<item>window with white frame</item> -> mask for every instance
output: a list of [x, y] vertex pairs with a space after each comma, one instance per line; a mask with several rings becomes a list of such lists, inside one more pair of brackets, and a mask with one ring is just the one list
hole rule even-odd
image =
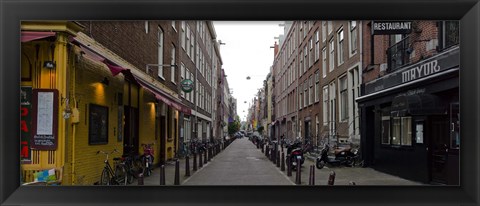
[[191, 35], [190, 48], [191, 46], [190, 53], [190, 57], [192, 60], [193, 62], [194, 58], [194, 54], [195, 48], [194, 50], [195, 44], [195, 37], [193, 31], [191, 31]]
[[[195, 87], [194, 90], [194, 92], [190, 92], [188, 93], [190, 96], [190, 102], [194, 103], [193, 102], [194, 96], [193, 96], [196, 91], [198, 87]], [[193, 72], [190, 72], [190, 76], [192, 80], [195, 78]], [[197, 82], [196, 80], [195, 83]]]
[[200, 47], [198, 46], [198, 42], [195, 44], [197, 44], [196, 48], [194, 49], [196, 49], [195, 56], [195, 64], [197, 68], [199, 68], [200, 60]]
[[300, 84], [299, 87], [299, 109], [302, 109], [303, 107], [303, 91], [302, 93], [303, 87], [302, 88], [303, 84]]
[[330, 35], [332, 33], [333, 29], [333, 25], [332, 21], [328, 21], [328, 34]]
[[310, 76], [308, 82], [309, 80], [309, 105], [312, 105], [314, 102], [314, 94], [313, 79], [313, 75]]
[[[176, 48], [174, 44], [172, 44], [171, 55], [171, 65], [176, 65], [176, 55], [175, 57], [176, 52]], [[175, 84], [176, 84], [175, 77], [175, 69], [176, 71], [177, 67], [169, 67], [169, 68], [171, 72], [171, 82]]]
[[313, 64], [314, 57], [315, 53], [314, 55], [313, 44], [313, 38], [310, 38], [309, 43], [309, 69]]
[[338, 65], [340, 65], [344, 63], [344, 56], [343, 52], [344, 44], [344, 35], [343, 28], [339, 28], [341, 29], [337, 32], [337, 39], [338, 43], [337, 47], [338, 55], [337, 61], [338, 59]]
[[325, 46], [322, 50], [322, 74], [323, 78], [325, 78], [327, 74], [327, 53], [326, 48]]
[[335, 44], [334, 42], [334, 38], [330, 38], [332, 39], [329, 42], [329, 70], [330, 72], [334, 70], [334, 65], [335, 67], [334, 61], [335, 57], [334, 44]]
[[323, 89], [323, 108], [322, 106], [323, 114], [323, 125], [326, 126], [328, 125], [328, 97], [329, 99], [328, 90], [328, 86], [324, 86]]
[[177, 30], [176, 27], [176, 21], [172, 21], [171, 23], [172, 25], [172, 27], [176, 33]]
[[320, 88], [319, 79], [320, 79], [319, 75], [319, 71], [318, 69], [315, 73], [315, 90], [314, 92], [315, 96], [314, 94], [315, 98], [315, 102], [319, 102], [320, 92]]
[[299, 69], [299, 75], [298, 75], [299, 77], [303, 75], [304, 66], [303, 61], [304, 61], [303, 58], [303, 51], [300, 52], [300, 58], [299, 56], [300, 60], [299, 64], [300, 62]]
[[348, 99], [347, 80], [347, 76], [345, 75], [339, 79], [339, 83], [340, 99], [340, 120], [343, 121], [347, 121], [348, 119]]
[[308, 69], [308, 45], [305, 45], [304, 50], [304, 72], [305, 74]]
[[327, 36], [327, 23], [326, 21], [322, 21], [322, 42], [326, 42]]
[[[182, 61], [180, 68], [182, 69], [180, 69], [181, 81], [182, 81], [186, 78], [185, 71], [185, 66]], [[185, 93], [182, 89], [181, 92], [181, 97], [185, 98]]]
[[315, 61], [316, 63], [319, 59], [320, 53], [320, 38], [318, 29], [315, 33]]
[[306, 79], [306, 80], [303, 85], [304, 85], [304, 104], [303, 106], [304, 108], [308, 106], [308, 102], [309, 98], [308, 100], [309, 95], [308, 90], [309, 86], [308, 88], [309, 84], [308, 86], [308, 79]]
[[350, 31], [349, 39], [350, 37], [349, 45], [350, 51], [350, 55], [352, 55], [356, 53], [357, 51], [357, 43], [358, 39], [357, 38], [358, 34], [357, 29], [357, 22], [355, 21], [350, 21], [349, 26], [350, 26], [349, 33]]
[[[190, 73], [186, 67], [185, 68], [185, 77], [186, 79], [190, 79], [191, 81], [190, 74]], [[186, 97], [184, 98], [188, 99], [186, 100], [190, 102], [191, 101], [190, 99], [190, 95], [191, 91], [190, 93], [186, 93], [185, 95]], [[183, 64], [182, 62], [182, 66], [184, 66]]]
[[186, 35], [185, 39], [186, 38], [185, 42], [186, 52], [189, 57], [190, 57], [190, 49], [191, 49], [190, 45], [191, 39], [190, 34], [191, 36], [190, 27], [188, 24], [186, 27]]
[[[164, 36], [163, 31], [161, 27], [158, 27], [158, 64], [161, 65], [164, 63], [163, 60], [164, 40]], [[158, 66], [158, 77], [162, 78], [160, 79], [165, 79], [163, 75], [163, 68], [162, 66]]]
[[185, 50], [186, 46], [185, 48], [186, 42], [186, 32], [185, 34], [186, 28], [185, 21], [181, 21], [181, 45], [184, 50]]

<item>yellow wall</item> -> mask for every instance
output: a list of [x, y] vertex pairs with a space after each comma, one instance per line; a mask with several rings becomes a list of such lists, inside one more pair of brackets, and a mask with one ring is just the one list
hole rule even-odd
[[139, 121], [140, 119], [139, 126], [139, 154], [143, 154], [143, 149], [142, 144], [149, 144], [154, 143], [155, 145], [153, 146], [154, 150], [154, 164], [157, 164], [159, 159], [158, 157], [159, 151], [159, 139], [156, 137], [155, 132], [156, 131], [155, 126], [156, 100], [154, 96], [149, 92], [141, 89], [139, 94], [142, 97], [140, 103], [141, 106], [139, 110]]
[[[80, 122], [76, 124], [75, 143], [75, 181], [77, 185], [91, 185], [99, 180], [104, 164], [105, 155], [95, 153], [100, 150], [110, 152], [116, 149], [120, 152], [110, 156], [109, 160], [111, 165], [113, 165], [113, 158], [121, 156], [123, 152], [123, 141], [117, 142], [118, 120], [118, 112], [117, 93], [123, 92], [123, 75], [118, 75], [114, 77], [103, 63], [91, 61], [87, 58], [83, 57], [77, 65], [75, 71], [76, 78], [75, 98], [78, 103], [79, 117]], [[88, 112], [90, 103], [108, 107], [108, 126], [108, 143], [99, 145], [90, 145], [88, 140], [89, 130], [89, 117]], [[108, 87], [100, 83], [106, 76], [109, 80]]]

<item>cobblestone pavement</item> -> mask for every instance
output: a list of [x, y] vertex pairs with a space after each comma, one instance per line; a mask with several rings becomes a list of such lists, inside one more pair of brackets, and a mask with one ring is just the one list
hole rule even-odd
[[[288, 177], [286, 170], [281, 172], [281, 168], [268, 159], [262, 151], [246, 138], [242, 138], [234, 141], [227, 147], [200, 168], [198, 166], [197, 171], [193, 171], [193, 158], [190, 158], [190, 177], [185, 176], [185, 169], [186, 159], [179, 159], [180, 167], [180, 173], [179, 177], [181, 185], [295, 185], [296, 176], [296, 172], [292, 170], [292, 176]], [[325, 167], [322, 169], [315, 168], [315, 185], [327, 185], [330, 173], [334, 171], [336, 175], [334, 185], [348, 185], [353, 181], [357, 185], [424, 185], [421, 183], [415, 182], [377, 171], [371, 168], [349, 167]], [[175, 174], [175, 161], [169, 161], [165, 166], [166, 173], [165, 178], [166, 185], [173, 185]], [[301, 185], [308, 185], [310, 165], [314, 165], [314, 161], [307, 158], [301, 169]], [[153, 171], [152, 175], [144, 178], [144, 185], [151, 186], [156, 185], [160, 185], [160, 168], [156, 167]], [[136, 180], [131, 185], [139, 185]]]

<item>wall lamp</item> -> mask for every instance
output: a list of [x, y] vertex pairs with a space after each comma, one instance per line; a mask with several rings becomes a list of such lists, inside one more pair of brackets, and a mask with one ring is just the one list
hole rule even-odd
[[105, 78], [100, 82], [103, 84], [107, 86], [109, 86], [109, 79], [107, 77], [103, 77]]

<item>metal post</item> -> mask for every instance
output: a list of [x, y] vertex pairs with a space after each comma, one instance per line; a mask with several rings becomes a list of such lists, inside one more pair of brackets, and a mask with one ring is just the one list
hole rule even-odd
[[138, 174], [138, 178], [137, 181], [138, 185], [144, 185], [144, 176], [143, 172], [142, 172]]
[[280, 167], [280, 151], [277, 151], [276, 160], [276, 166], [279, 167]]
[[180, 179], [179, 181], [180, 176], [179, 178], [180, 174], [179, 167], [180, 163], [178, 159], [177, 159], [175, 163], [175, 174], [174, 181], [174, 185], [180, 185]]
[[197, 155], [195, 152], [193, 155], [193, 171], [197, 171]]
[[334, 171], [331, 171], [330, 175], [329, 176], [328, 185], [334, 185], [335, 175], [336, 175]]
[[208, 148], [204, 150], [204, 164], [207, 164], [208, 160]]
[[296, 170], [296, 184], [300, 185], [301, 183], [301, 160], [299, 159], [295, 160], [297, 161]]
[[282, 152], [281, 159], [281, 171], [285, 171], [285, 161], [284, 152]]
[[291, 164], [290, 155], [288, 155], [286, 156], [287, 168], [287, 176], [290, 176], [288, 177], [292, 176], [292, 170], [291, 166], [292, 166]]
[[199, 155], [199, 168], [202, 168], [203, 167], [203, 163], [202, 158], [203, 152], [200, 152]]
[[162, 165], [160, 167], [160, 185], [165, 185], [165, 167], [166, 166]]
[[309, 184], [310, 185], [315, 185], [315, 166], [313, 165], [311, 165], [310, 168]]
[[186, 156], [185, 169], [185, 176], [189, 177], [190, 175], [190, 167], [189, 163], [190, 165], [189, 155]]

